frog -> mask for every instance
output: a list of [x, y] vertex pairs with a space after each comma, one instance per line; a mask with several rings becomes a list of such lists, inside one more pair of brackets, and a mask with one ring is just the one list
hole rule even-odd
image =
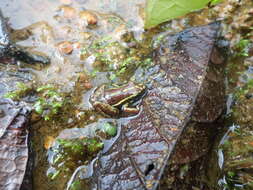
[[131, 81], [126, 84], [113, 87], [109, 87], [106, 85], [102, 85], [96, 88], [90, 98], [90, 101], [94, 109], [101, 114], [107, 117], [128, 117], [133, 116], [138, 114], [140, 110], [139, 105], [140, 101], [147, 91], [146, 86], [140, 83], [136, 83], [132, 81]]
[[6, 18], [3, 15], [2, 11], [0, 9], [0, 59], [3, 60], [7, 58], [13, 58], [18, 61], [21, 61], [27, 63], [37, 63], [48, 64], [50, 63], [50, 59], [46, 56], [37, 54], [38, 53], [32, 53], [28, 51], [23, 47], [16, 44], [11, 40], [11, 37], [8, 25], [7, 24]]

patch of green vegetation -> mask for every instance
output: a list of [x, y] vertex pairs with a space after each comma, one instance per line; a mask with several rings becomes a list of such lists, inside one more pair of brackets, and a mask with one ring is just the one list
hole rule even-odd
[[29, 86], [23, 83], [19, 82], [17, 84], [17, 90], [13, 91], [14, 92], [9, 92], [4, 95], [5, 98], [9, 98], [14, 100], [18, 100], [17, 101], [24, 97], [25, 96], [30, 92], [32, 91], [32, 88]]
[[[95, 62], [93, 65], [94, 69], [89, 75], [92, 77], [96, 76], [96, 72], [108, 72], [108, 78], [113, 81], [118, 77], [121, 77], [133, 71], [140, 66], [148, 66], [152, 61], [147, 55], [145, 51], [141, 52], [140, 47], [136, 48], [131, 48], [123, 46], [120, 42], [116, 41], [112, 41], [112, 38], [106, 37], [95, 41], [88, 47], [84, 47], [84, 53], [85, 53], [84, 57], [90, 57], [88, 56], [93, 55], [96, 57]], [[127, 42], [132, 42], [137, 43], [133, 38], [131, 34], [127, 35], [126, 33], [127, 38]], [[129, 36], [131, 37], [129, 40]]]
[[65, 103], [64, 95], [56, 90], [56, 88], [51, 85], [44, 85], [46, 86], [42, 86], [36, 89], [37, 94], [38, 92], [38, 97], [39, 97], [33, 106], [36, 113], [40, 115], [46, 120], [50, 120], [53, 116], [57, 115], [66, 102]]
[[99, 49], [104, 48], [109, 46], [107, 45], [110, 45], [114, 42], [110, 42], [112, 39], [112, 37], [108, 36], [106, 36], [100, 39], [95, 40], [90, 47], [92, 49]]
[[83, 140], [78, 140], [80, 139], [76, 140], [77, 139], [73, 140], [59, 139], [57, 139], [58, 144], [59, 142], [60, 147], [64, 149], [65, 151], [66, 149], [68, 153], [69, 152], [73, 154], [84, 154], [83, 149], [84, 151], [84, 144], [86, 143], [86, 139], [83, 143]]
[[[68, 139], [58, 139], [56, 140], [56, 144], [50, 149], [50, 153], [52, 157], [50, 161], [51, 166], [49, 171], [47, 175], [52, 180], [67, 175], [71, 175], [76, 168], [77, 167], [85, 164], [93, 159], [99, 151], [103, 149], [104, 144], [103, 143], [100, 139], [93, 137], [95, 138], [90, 138], [82, 137], [84, 138]], [[78, 183], [73, 186], [78, 187]]]
[[98, 72], [100, 71], [96, 69], [93, 70], [93, 71], [88, 74], [91, 78], [92, 78], [96, 77]]
[[49, 84], [47, 85], [41, 86], [39, 87], [35, 90], [31, 87], [23, 83], [17, 83], [17, 90], [8, 93], [3, 96], [6, 98], [10, 98], [14, 100], [18, 101], [26, 96], [27, 96], [32, 93], [37, 96], [37, 100], [34, 102], [33, 107], [36, 113], [40, 115], [46, 120], [50, 120], [53, 116], [57, 115], [66, 102], [66, 101], [63, 94], [58, 92], [54, 86]]
[[116, 126], [109, 123], [104, 123], [103, 126], [103, 131], [108, 135], [112, 137], [116, 136], [117, 132], [117, 127]]
[[46, 90], [52, 90], [55, 88], [50, 84], [45, 85], [41, 86], [36, 89], [37, 92], [42, 92]]
[[246, 184], [241, 183], [239, 175], [234, 171], [227, 171], [225, 175], [223, 179], [222, 178], [222, 183], [220, 184], [223, 188], [225, 190], [244, 190], [248, 189]]
[[241, 98], [241, 97], [246, 95], [253, 87], [253, 79], [250, 79], [244, 86], [237, 89], [235, 93], [235, 97], [238, 99]]
[[253, 168], [252, 154], [253, 148], [253, 138], [250, 130], [248, 130], [242, 127], [235, 127], [234, 130], [231, 130], [226, 142], [222, 146], [224, 153], [224, 177], [219, 180], [219, 184], [224, 188], [222, 189], [231, 190], [237, 190], [241, 189], [245, 190], [252, 189], [252, 185], [253, 180], [251, 172], [251, 168]]
[[76, 154], [83, 155], [91, 155], [95, 153], [96, 153], [103, 148], [103, 144], [100, 140], [93, 138], [84, 138], [82, 139], [57, 139], [57, 141], [63, 150], [71, 155], [78, 155]]
[[157, 36], [153, 42], [153, 47], [156, 48], [159, 46], [165, 37], [167, 35], [161, 34]]
[[249, 56], [249, 51], [251, 43], [252, 42], [248, 39], [241, 39], [235, 46], [236, 54], [234, 55], [238, 56], [247, 57]]
[[83, 187], [82, 183], [78, 180], [77, 180], [73, 182], [70, 187], [70, 190], [82, 190], [83, 188]]

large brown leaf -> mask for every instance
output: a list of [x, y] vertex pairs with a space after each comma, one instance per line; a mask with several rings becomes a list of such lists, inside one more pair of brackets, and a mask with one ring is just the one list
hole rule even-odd
[[29, 111], [25, 106], [19, 103], [15, 103], [10, 100], [1, 98], [0, 101], [0, 190], [19, 190], [23, 182], [24, 177], [28, 161], [28, 131], [27, 126]]
[[[156, 64], [148, 70], [146, 74], [148, 81], [148, 92], [141, 104], [141, 112], [135, 117], [127, 119], [122, 119], [122, 123], [119, 135], [115, 141], [109, 148], [105, 145], [105, 150], [94, 162], [88, 173], [92, 172], [90, 179], [91, 189], [108, 190], [129, 190], [156, 189], [165, 167], [172, 154], [176, 143], [191, 117], [198, 96], [205, 80], [208, 69], [209, 61], [219, 28], [219, 23], [214, 23], [204, 26], [191, 28], [175, 35], [166, 37], [160, 48], [156, 51], [154, 56]], [[215, 111], [213, 118], [203, 116], [208, 120], [215, 119], [216, 115]], [[195, 109], [193, 114], [198, 115], [198, 113]]]

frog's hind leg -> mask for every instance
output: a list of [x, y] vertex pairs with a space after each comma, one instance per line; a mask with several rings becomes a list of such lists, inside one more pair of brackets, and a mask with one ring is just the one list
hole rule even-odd
[[97, 112], [98, 112], [104, 116], [110, 118], [117, 118], [119, 115], [119, 110], [116, 108], [112, 106], [109, 106], [108, 108], [108, 104], [99, 102], [95, 102], [94, 104], [93, 102], [93, 106]]

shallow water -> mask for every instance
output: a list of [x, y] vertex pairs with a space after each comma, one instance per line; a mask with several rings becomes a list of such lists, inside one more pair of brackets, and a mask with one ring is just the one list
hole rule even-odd
[[[63, 5], [60, 1], [40, 0], [25, 0], [27, 1], [17, 0], [10, 1], [8, 0], [2, 0], [0, 3], [0, 7], [4, 14], [4, 16], [8, 18], [10, 27], [18, 31], [18, 35], [14, 35], [14, 39], [18, 41], [18, 44], [30, 47], [33, 50], [43, 52], [51, 58], [51, 65], [45, 69], [39, 70], [34, 69], [33, 72], [37, 75], [39, 83], [56, 83], [62, 85], [64, 85], [66, 90], [72, 90], [75, 82], [77, 79], [77, 73], [82, 72], [88, 63], [80, 59], [81, 50], [80, 45], [89, 41], [85, 36], [89, 35], [98, 37], [108, 35], [115, 35], [125, 29], [120, 25], [114, 26], [108, 22], [109, 17], [116, 15], [123, 18], [133, 30], [135, 30], [141, 33], [143, 24], [142, 20], [140, 16], [144, 1], [137, 0], [128, 2], [127, 1], [109, 0], [104, 1], [100, 0], [86, 0], [72, 1], [71, 5]], [[87, 9], [95, 11], [99, 19], [98, 26], [95, 30], [86, 29], [80, 14], [81, 11]], [[57, 49], [58, 44], [66, 41], [72, 43], [73, 47], [73, 52], [69, 55], [62, 55]]]

